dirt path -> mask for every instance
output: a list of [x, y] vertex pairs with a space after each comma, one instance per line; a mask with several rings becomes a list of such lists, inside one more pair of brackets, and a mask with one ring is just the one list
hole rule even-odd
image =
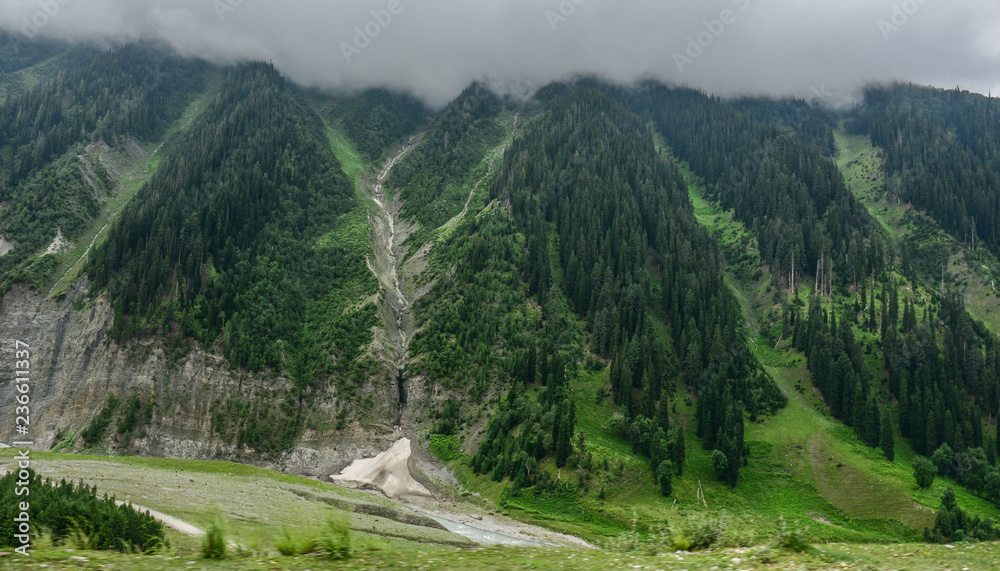
[[47, 295], [50, 297], [57, 287], [65, 280], [67, 276], [85, 260], [98, 239], [115, 219], [125, 206], [131, 201], [131, 196], [121, 207], [109, 216], [106, 222], [92, 240], [85, 251], [77, 261], [67, 269], [67, 271], [55, 283]]
[[196, 537], [204, 536], [205, 532], [201, 529], [191, 524], [176, 518], [137, 504], [116, 500], [116, 505], [131, 505], [132, 508], [141, 513], [146, 511], [152, 517], [169, 527], [185, 534]]

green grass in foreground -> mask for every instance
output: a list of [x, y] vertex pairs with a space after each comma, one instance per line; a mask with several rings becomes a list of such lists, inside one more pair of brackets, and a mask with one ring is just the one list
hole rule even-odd
[[727, 549], [693, 553], [627, 554], [596, 550], [537, 548], [494, 548], [454, 549], [429, 547], [422, 549], [361, 551], [344, 560], [330, 561], [313, 556], [285, 557], [261, 554], [252, 554], [216, 561], [201, 560], [195, 553], [180, 551], [158, 556], [130, 556], [110, 553], [81, 552], [57, 549], [34, 553], [30, 558], [6, 556], [0, 557], [0, 568], [90, 569], [105, 568], [138, 570], [185, 569], [262, 569], [317, 570], [330, 569], [363, 570], [373, 569], [512, 570], [518, 569], [649, 570], [789, 569], [812, 570], [839, 569], [938, 571], [945, 569], [991, 570], [1000, 567], [1000, 544], [960, 544], [953, 546], [915, 544], [865, 545], [826, 544], [814, 546], [802, 552], [763, 546], [745, 549]]
[[[96, 486], [99, 494], [107, 493], [119, 500], [126, 501], [172, 516], [203, 530], [208, 529], [218, 515], [226, 525], [229, 539], [249, 548], [272, 549], [287, 528], [293, 535], [307, 535], [324, 526], [330, 516], [348, 520], [356, 549], [394, 549], [432, 545], [472, 545], [465, 539], [440, 529], [404, 522], [416, 513], [384, 498], [319, 481], [237, 463], [136, 457], [108, 457], [32, 452], [32, 465], [43, 477], [63, 478]], [[200, 547], [199, 539], [170, 530], [167, 537], [180, 553], [197, 552]], [[4, 448], [0, 453], [0, 467], [13, 469], [14, 450]]]

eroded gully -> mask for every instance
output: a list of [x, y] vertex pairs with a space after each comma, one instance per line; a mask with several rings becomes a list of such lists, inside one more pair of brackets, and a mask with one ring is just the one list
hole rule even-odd
[[387, 161], [371, 189], [371, 197], [380, 210], [380, 216], [372, 218], [373, 240], [373, 257], [369, 257], [368, 263], [371, 270], [379, 279], [382, 291], [379, 307], [379, 312], [384, 328], [378, 340], [383, 357], [390, 369], [394, 368], [396, 388], [398, 396], [395, 426], [400, 427], [402, 413], [406, 403], [405, 369], [409, 356], [409, 344], [415, 328], [411, 308], [411, 303], [405, 292], [402, 275], [402, 265], [405, 258], [405, 248], [403, 244], [412, 230], [412, 226], [401, 219], [398, 193], [390, 196], [385, 185], [393, 168], [413, 147], [414, 137], [399, 151]]

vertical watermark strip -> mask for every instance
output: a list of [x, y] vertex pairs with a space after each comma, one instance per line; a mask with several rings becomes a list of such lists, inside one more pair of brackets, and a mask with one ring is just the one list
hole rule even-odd
[[30, 451], [27, 447], [33, 445], [30, 435], [31, 410], [30, 406], [31, 350], [27, 342], [16, 340], [14, 346], [15, 368], [14, 372], [15, 426], [16, 437], [12, 444], [19, 452], [15, 457], [17, 474], [14, 493], [19, 499], [16, 514], [13, 520], [15, 533], [13, 537], [18, 544], [14, 551], [26, 556], [30, 555], [31, 530], [29, 510], [30, 506], [28, 499], [30, 495]]

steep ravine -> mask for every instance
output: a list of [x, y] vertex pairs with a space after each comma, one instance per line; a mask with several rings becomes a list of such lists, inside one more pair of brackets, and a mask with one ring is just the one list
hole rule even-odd
[[[213, 407], [230, 399], [280, 408], [291, 381], [281, 375], [255, 374], [231, 366], [219, 353], [195, 345], [187, 355], [172, 358], [157, 339], [148, 339], [122, 346], [107, 337], [114, 315], [110, 302], [104, 296], [89, 297], [87, 278], [79, 279], [55, 299], [18, 285], [0, 298], [0, 376], [12, 370], [13, 341], [20, 340], [31, 344], [32, 411], [31, 434], [36, 450], [48, 450], [85, 428], [112, 395], [123, 400], [135, 392], [155, 406], [151, 422], [121, 452], [143, 456], [237, 460], [324, 479], [359, 458], [371, 457], [385, 450], [400, 434], [394, 434], [394, 426], [412, 439], [420, 434], [435, 400], [445, 398], [407, 371], [411, 363], [410, 345], [416, 330], [414, 304], [434, 283], [417, 278], [427, 270], [430, 247], [423, 253], [408, 252], [408, 238], [416, 229], [416, 223], [403, 219], [399, 191], [386, 185], [395, 166], [421, 141], [418, 134], [373, 173], [363, 189], [371, 197], [369, 234], [371, 251], [367, 263], [380, 282], [378, 309], [381, 319], [374, 336], [370, 354], [383, 362], [383, 374], [369, 376], [359, 387], [361, 399], [368, 403], [359, 421], [333, 431], [333, 423], [307, 427], [297, 445], [279, 457], [263, 457], [248, 449], [237, 449], [231, 437], [220, 436], [213, 427]], [[10, 442], [14, 433], [13, 385], [0, 379], [0, 442]], [[314, 412], [316, 418], [333, 419], [359, 396], [344, 400], [336, 390], [317, 395]], [[420, 471], [438, 482], [454, 481], [424, 450], [417, 450], [414, 459]], [[119, 436], [113, 424], [96, 452], [118, 444]], [[113, 171], [115, 179], [129, 174]], [[473, 187], [481, 190], [485, 179]]]
[[[430, 290], [435, 280], [426, 283], [420, 278], [427, 269], [431, 251], [437, 241], [432, 240], [423, 245], [415, 254], [409, 256], [407, 238], [418, 229], [416, 223], [401, 216], [403, 203], [400, 198], [401, 190], [388, 188], [386, 184], [394, 167], [420, 142], [421, 133], [410, 138], [406, 144], [386, 161], [374, 182], [367, 185], [373, 201], [378, 208], [378, 216], [369, 216], [372, 253], [367, 264], [380, 281], [379, 313], [384, 326], [376, 330], [374, 347], [386, 366], [389, 376], [395, 380], [397, 399], [394, 429], [405, 431], [404, 422], [407, 402], [427, 402], [432, 396], [423, 392], [426, 387], [418, 383], [412, 383], [405, 370], [410, 361], [409, 345], [416, 331], [416, 322], [413, 308], [418, 299]], [[490, 176], [516, 135], [520, 113], [514, 113], [508, 137], [489, 155], [486, 172], [471, 188], [462, 210], [439, 228], [444, 232], [451, 231], [467, 214], [474, 196]], [[422, 287], [413, 286], [422, 282]]]
[[404, 243], [414, 228], [400, 216], [401, 204], [398, 192], [390, 194], [385, 185], [393, 168], [413, 147], [416, 136], [387, 161], [374, 183], [370, 185], [371, 197], [379, 210], [379, 216], [370, 216], [370, 223], [373, 255], [368, 258], [368, 266], [377, 277], [382, 288], [378, 304], [383, 326], [376, 331], [375, 344], [396, 385], [397, 402], [394, 425], [397, 429], [401, 427], [403, 409], [407, 403], [406, 367], [409, 357], [409, 344], [415, 330], [415, 324], [410, 301], [405, 290], [402, 267], [406, 252]]

